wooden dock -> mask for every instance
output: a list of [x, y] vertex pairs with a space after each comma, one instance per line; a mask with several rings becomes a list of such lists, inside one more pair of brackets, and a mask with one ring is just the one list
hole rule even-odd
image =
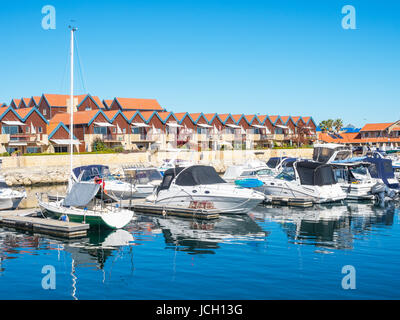
[[270, 203], [273, 205], [289, 206], [302, 207], [304, 208], [313, 206], [313, 202], [311, 198], [295, 198], [276, 196], [267, 196], [265, 203]]
[[18, 230], [22, 230], [46, 234], [59, 237], [67, 238], [69, 239], [83, 237], [87, 235], [87, 231], [89, 228], [89, 224], [76, 223], [37, 217], [38, 209], [25, 209], [21, 210], [5, 211], [0, 211], [0, 225]]
[[121, 205], [126, 208], [133, 209], [136, 213], [157, 215], [168, 216], [174, 216], [186, 218], [194, 218], [198, 219], [209, 220], [218, 219], [220, 215], [219, 211], [206, 209], [198, 209], [188, 208], [173, 206], [159, 205], [147, 202], [144, 202], [142, 199], [138, 201], [137, 200], [129, 202], [128, 200]]

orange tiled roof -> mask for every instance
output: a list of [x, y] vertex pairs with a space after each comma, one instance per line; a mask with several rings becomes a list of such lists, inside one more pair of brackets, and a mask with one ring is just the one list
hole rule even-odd
[[218, 114], [218, 115], [222, 122], [225, 122], [228, 118], [230, 114]]
[[[86, 124], [96, 115], [99, 110], [89, 110], [85, 111], [81, 111], [75, 112], [73, 113], [74, 117], [73, 118], [74, 124]], [[68, 113], [58, 113], [49, 121], [53, 123], [53, 122], [57, 123], [62, 122], [66, 125], [70, 125], [70, 114]]]
[[193, 120], [194, 121], [196, 122], [200, 117], [202, 113], [191, 113], [189, 114], [190, 116]]
[[70, 97], [69, 95], [59, 94], [43, 94], [46, 99], [50, 105], [51, 106], [67, 106], [67, 99], [68, 101]]
[[187, 113], [185, 112], [182, 112], [178, 113], [174, 113], [175, 117], [179, 120], [177, 121], [181, 121]]
[[27, 107], [30, 101], [30, 98], [22, 98], [21, 102], [22, 100]]
[[107, 117], [108, 118], [111, 120], [116, 114], [117, 112], [118, 114], [119, 110], [111, 110], [107, 111], [103, 111], [103, 112]]
[[381, 143], [396, 142], [400, 142], [400, 136], [399, 138], [395, 138], [391, 137], [391, 138], [386, 137], [366, 138], [361, 138], [361, 137], [360, 133], [356, 132], [354, 133], [340, 133], [340, 135], [344, 139], [336, 139], [332, 138], [329, 134], [325, 133], [319, 133], [318, 135], [318, 139], [325, 142], [330, 143]]
[[23, 118], [34, 108], [32, 107], [30, 108], [26, 108], [16, 109], [15, 112], [18, 113], [19, 116]]
[[306, 123], [309, 121], [311, 117], [302, 117], [302, 120]]
[[152, 110], [157, 110], [162, 111], [163, 109], [159, 104], [157, 100], [155, 99], [144, 99], [130, 98], [126, 98], [116, 97], [117, 100], [123, 109], [131, 109]]
[[173, 112], [158, 112], [159, 117], [161, 118], [164, 123], [172, 113]]
[[153, 114], [155, 112], [151, 111], [143, 111], [145, 112], [140, 112], [142, 116], [145, 120], [146, 121], [148, 121]]
[[391, 125], [394, 123], [370, 123], [365, 125], [364, 125], [362, 129], [359, 131], [382, 131], [386, 129]]
[[238, 123], [241, 118], [243, 115], [244, 114], [233, 114], [235, 115], [231, 115], [235, 122]]
[[273, 116], [269, 116], [270, 119], [272, 123], [275, 123], [277, 121], [278, 117], [279, 116], [275, 115]]
[[214, 117], [215, 117], [216, 113], [206, 113], [208, 114], [204, 114], [204, 115], [206, 118], [208, 122], [211, 122]]
[[104, 103], [107, 107], [108, 109], [110, 107], [113, 101], [113, 99], [108, 99], [106, 100], [107, 99], [103, 100]]
[[255, 119], [256, 119], [254, 114], [252, 115], [245, 115], [245, 117], [248, 122], [248, 123], [252, 124], [253, 117]]
[[38, 104], [39, 104], [41, 97], [42, 96], [34, 96], [32, 97], [35, 103]]

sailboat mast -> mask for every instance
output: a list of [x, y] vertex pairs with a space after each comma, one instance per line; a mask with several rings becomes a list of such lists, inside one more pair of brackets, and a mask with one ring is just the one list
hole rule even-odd
[[73, 162], [73, 129], [74, 131], [73, 115], [74, 109], [73, 111], [74, 103], [73, 89], [74, 83], [74, 33], [77, 29], [74, 27], [70, 26], [71, 31], [70, 46], [71, 50], [70, 51], [70, 173], [72, 178]]

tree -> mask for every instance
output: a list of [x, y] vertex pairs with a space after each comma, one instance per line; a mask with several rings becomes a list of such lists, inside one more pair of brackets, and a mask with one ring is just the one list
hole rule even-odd
[[319, 126], [323, 132], [331, 132], [333, 130], [334, 124], [334, 120], [330, 119], [326, 120], [324, 120], [320, 122]]
[[334, 128], [335, 126], [335, 131], [338, 132], [339, 132], [342, 127], [343, 129], [343, 123], [342, 119], [336, 119], [333, 123]]

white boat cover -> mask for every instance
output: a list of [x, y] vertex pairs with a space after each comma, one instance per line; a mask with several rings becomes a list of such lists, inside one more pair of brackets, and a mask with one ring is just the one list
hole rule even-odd
[[79, 183], [74, 183], [71, 188], [70, 192], [65, 197], [63, 205], [66, 206], [71, 206], [80, 207], [85, 206], [95, 197], [99, 190], [100, 186], [99, 184]]

